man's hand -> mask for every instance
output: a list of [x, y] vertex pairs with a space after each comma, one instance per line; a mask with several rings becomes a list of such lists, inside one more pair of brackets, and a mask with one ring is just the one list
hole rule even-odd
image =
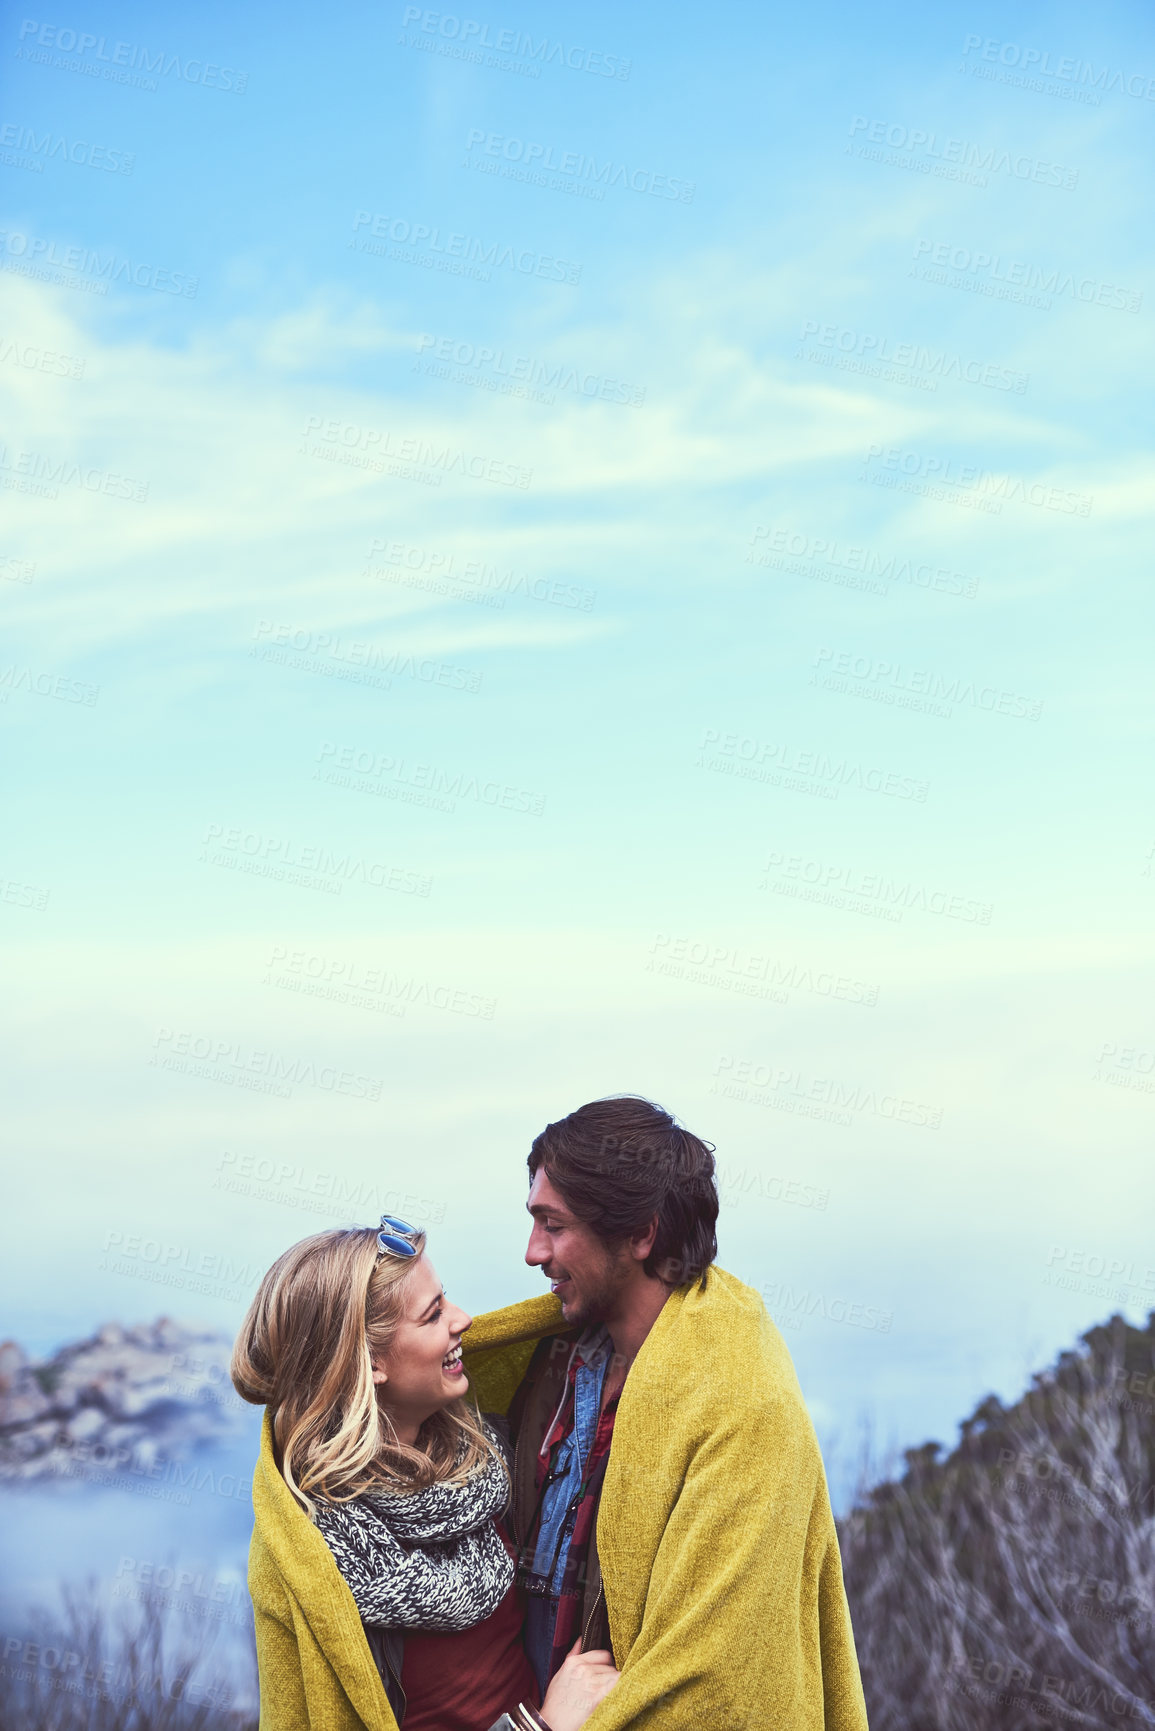
[[616, 1683], [620, 1674], [614, 1665], [612, 1653], [601, 1648], [582, 1653], [580, 1636], [548, 1686], [540, 1711], [552, 1731], [577, 1731]]

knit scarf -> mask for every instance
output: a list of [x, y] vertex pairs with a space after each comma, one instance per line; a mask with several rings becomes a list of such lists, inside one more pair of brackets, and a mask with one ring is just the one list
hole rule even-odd
[[317, 1502], [315, 1520], [352, 1594], [363, 1623], [374, 1626], [458, 1632], [472, 1627], [496, 1610], [512, 1582], [515, 1566], [496, 1529], [495, 1519], [509, 1503], [509, 1483], [496, 1437], [492, 1457], [462, 1484], [439, 1483], [411, 1493], [375, 1490], [343, 1503]]

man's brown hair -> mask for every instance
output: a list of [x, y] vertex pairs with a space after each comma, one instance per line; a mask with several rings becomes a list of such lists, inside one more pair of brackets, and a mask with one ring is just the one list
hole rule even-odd
[[678, 1285], [701, 1277], [717, 1254], [716, 1222], [719, 1208], [712, 1146], [681, 1127], [665, 1109], [639, 1096], [623, 1096], [590, 1102], [545, 1128], [534, 1140], [527, 1160], [531, 1179], [541, 1167], [576, 1217], [606, 1243], [618, 1246], [658, 1216], [658, 1233], [643, 1271]]

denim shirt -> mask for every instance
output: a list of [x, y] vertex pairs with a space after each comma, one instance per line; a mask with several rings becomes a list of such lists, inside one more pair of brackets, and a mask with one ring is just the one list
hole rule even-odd
[[567, 1519], [571, 1503], [580, 1488], [582, 1474], [596, 1435], [602, 1390], [613, 1346], [604, 1324], [587, 1330], [576, 1344], [577, 1359], [573, 1427], [557, 1448], [554, 1479], [544, 1490], [540, 1530], [533, 1563], [534, 1574], [545, 1576], [556, 1548], [558, 1557], [551, 1576], [552, 1596], [530, 1595], [528, 1599], [524, 1644], [543, 1695], [549, 1682], [549, 1669], [558, 1594], [562, 1582], [573, 1522]]

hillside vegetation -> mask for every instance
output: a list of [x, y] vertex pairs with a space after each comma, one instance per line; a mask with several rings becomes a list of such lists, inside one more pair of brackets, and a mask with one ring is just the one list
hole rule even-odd
[[961, 1426], [959, 1444], [946, 1457], [937, 1442], [906, 1452], [903, 1477], [877, 1485], [840, 1525], [843, 1558], [872, 1731], [1037, 1731], [1046, 1726], [1093, 1727], [1155, 1725], [1155, 1311], [1141, 1330], [1117, 1316], [1089, 1331], [1011, 1407], [989, 1396]]
[[[932, 1442], [906, 1452], [903, 1476], [875, 1485], [840, 1524], [844, 1568], [873, 1731], [996, 1731], [1155, 1726], [1155, 1317], [1141, 1330], [1117, 1316], [1089, 1331], [1011, 1407], [990, 1396], [962, 1425], [952, 1453]], [[24, 1631], [9, 1636], [0, 1665], [0, 1731], [251, 1731], [249, 1642], [246, 1665], [207, 1639], [206, 1624], [187, 1622], [175, 1593], [148, 1592], [135, 1608], [112, 1605], [104, 1582], [64, 1587], [64, 1615], [30, 1608]], [[228, 1342], [162, 1321], [128, 1331], [112, 1325], [36, 1364], [9, 1342], [0, 1348], [0, 1492], [77, 1476], [107, 1482], [99, 1467], [116, 1459], [120, 1476], [183, 1433], [200, 1440], [227, 1432], [232, 1421], [224, 1366]]]

